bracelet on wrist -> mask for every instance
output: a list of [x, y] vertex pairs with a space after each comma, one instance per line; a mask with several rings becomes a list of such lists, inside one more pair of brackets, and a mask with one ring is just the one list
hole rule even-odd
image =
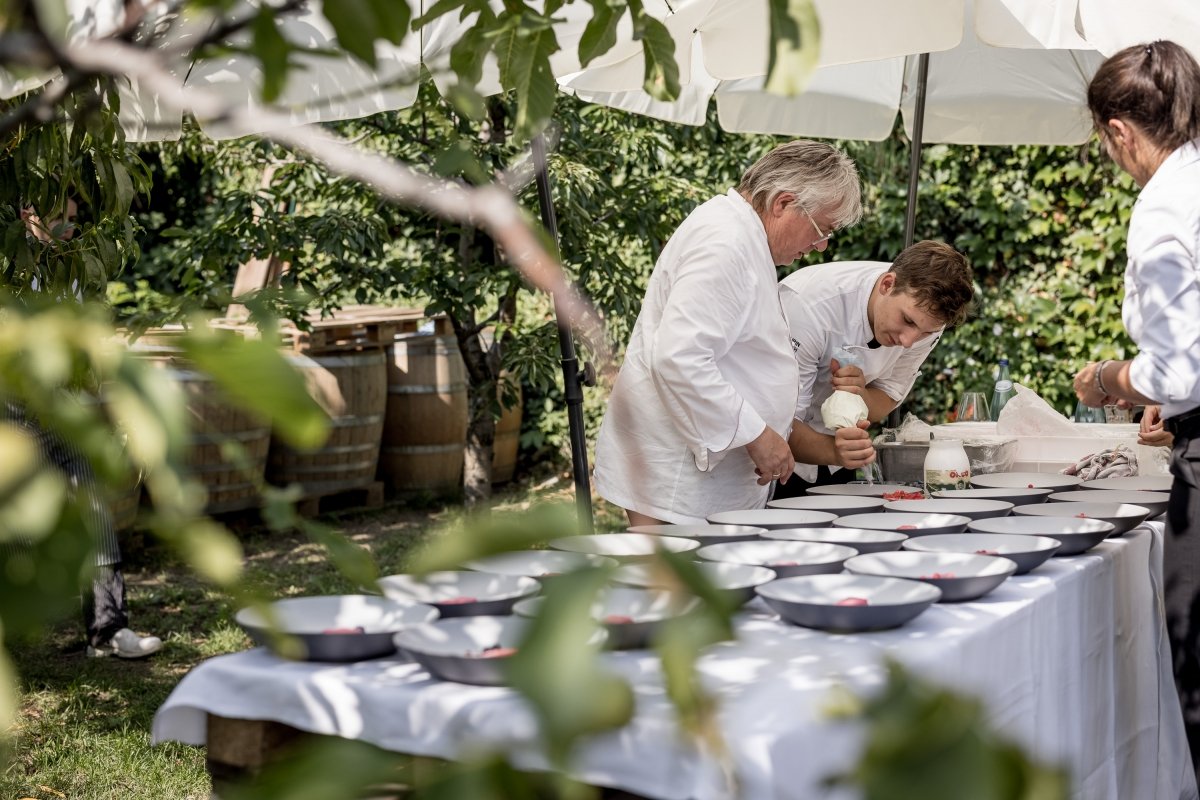
[[1109, 393], [1104, 385], [1103, 378], [1103, 370], [1108, 363], [1111, 363], [1107, 360], [1103, 360], [1098, 363], [1094, 374], [1096, 387], [1104, 397], [1108, 397]]

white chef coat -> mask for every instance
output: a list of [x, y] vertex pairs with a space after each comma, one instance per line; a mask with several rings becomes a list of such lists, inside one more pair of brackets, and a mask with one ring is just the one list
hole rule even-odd
[[[780, 297], [789, 326], [799, 372], [799, 392], [794, 419], [821, 433], [834, 434], [822, 421], [819, 407], [833, 392], [830, 362], [835, 350], [844, 345], [867, 345], [874, 337], [867, 315], [867, 305], [877, 279], [890, 269], [890, 262], [855, 261], [826, 263], [803, 268], [785, 278], [779, 285]], [[865, 358], [864, 375], [868, 386], [879, 389], [898, 402], [908, 395], [923, 363], [940, 337], [939, 332], [918, 342], [910, 348], [896, 346], [854, 351]], [[817, 478], [817, 465], [797, 463], [794, 471], [800, 478], [812, 482]], [[832, 472], [840, 467], [830, 466]]]
[[1128, 261], [1124, 280], [1126, 293], [1122, 307], [1123, 324], [1139, 349], [1130, 366], [1130, 382], [1139, 393], [1160, 403], [1162, 416], [1167, 419], [1200, 406], [1200, 138], [1176, 149], [1159, 168], [1140, 193], [1133, 210], [1128, 233]]
[[595, 485], [599, 494], [616, 505], [674, 523], [696, 523], [719, 511], [764, 507], [769, 487], [758, 485], [753, 463], [744, 447], [768, 427], [787, 438], [797, 395], [797, 375], [787, 328], [778, 299], [775, 267], [761, 217], [734, 189], [697, 207], [674, 233], [657, 262], [601, 427], [596, 448]]

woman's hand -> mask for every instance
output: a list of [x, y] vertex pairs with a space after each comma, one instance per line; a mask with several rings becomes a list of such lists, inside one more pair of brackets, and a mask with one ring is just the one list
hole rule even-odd
[[861, 395], [865, 394], [866, 386], [865, 375], [860, 367], [856, 366], [842, 367], [837, 359], [830, 359], [831, 384], [834, 390], [839, 390]]
[[1097, 385], [1095, 372], [1099, 365], [1098, 363], [1089, 363], [1074, 376], [1073, 387], [1079, 400], [1089, 407], [1097, 408], [1115, 403], [1116, 399], [1100, 391]]
[[1147, 405], [1141, 420], [1138, 440], [1138, 444], [1150, 446], [1171, 446], [1173, 442], [1173, 435], [1164, 428], [1160, 407], [1156, 405]]

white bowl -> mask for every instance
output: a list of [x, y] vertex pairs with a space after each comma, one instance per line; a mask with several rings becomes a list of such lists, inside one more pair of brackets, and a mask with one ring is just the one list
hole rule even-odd
[[884, 500], [880, 497], [872, 497], [849, 495], [807, 495], [768, 501], [767, 508], [825, 512], [839, 516], [881, 510]]
[[977, 475], [972, 475], [971, 482], [972, 486], [978, 488], [1043, 488], [1061, 491], [1077, 488], [1083, 481], [1079, 477], [1054, 473], [1020, 472], [1008, 472]]
[[613, 559], [587, 554], [553, 550], [530, 550], [509, 552], [467, 562], [465, 566], [472, 570], [487, 573], [540, 579], [589, 568], [612, 566], [616, 566], [617, 562]]
[[527, 620], [514, 617], [473, 616], [438, 621], [404, 630], [394, 637], [394, 645], [409, 655], [435, 678], [473, 685], [497, 686], [506, 685], [506, 663], [522, 640], [528, 624]]
[[785, 620], [797, 625], [835, 632], [857, 632], [893, 628], [903, 624], [921, 613], [942, 597], [941, 590], [926, 582], [864, 575], [839, 574], [803, 576], [779, 579], [758, 588], [758, 592], [765, 602]]
[[469, 571], [442, 571], [421, 575], [398, 574], [380, 578], [377, 582], [384, 595], [390, 598], [426, 603], [438, 609], [442, 618], [468, 616], [509, 614], [514, 603], [520, 599], [537, 593], [540, 589], [538, 581], [528, 577]]
[[699, 524], [687, 525], [665, 525], [646, 525], [629, 527], [628, 532], [652, 535], [684, 537], [698, 541], [702, 545], [733, 541], [739, 541], [760, 539], [766, 528], [741, 525], [703, 525]]
[[1024, 574], [1038, 567], [1048, 559], [1062, 546], [1059, 540], [1042, 536], [991, 533], [970, 532], [959, 534], [944, 534], [920, 537], [906, 541], [903, 549], [919, 552], [948, 552], [1000, 556], [1010, 559], [1017, 564], [1017, 574]]
[[1110, 490], [1149, 491], [1158, 492], [1170, 492], [1174, 480], [1171, 475], [1165, 476], [1136, 476], [1096, 479], [1085, 481], [1081, 484], [1081, 489]]
[[1016, 515], [1007, 517], [972, 521], [969, 526], [970, 530], [982, 533], [1006, 534], [1049, 537], [1062, 543], [1054, 555], [1061, 556], [1075, 555], [1087, 551], [1115, 532], [1115, 527], [1110, 523], [1097, 519], [1082, 519], [1025, 515]]
[[567, 537], [552, 540], [547, 544], [552, 548], [558, 550], [605, 556], [623, 563], [650, 560], [660, 552], [680, 553], [693, 551], [700, 547], [700, 543], [694, 540], [680, 537], [633, 533], [611, 533], [607, 534], [582, 535]]
[[734, 563], [769, 567], [780, 577], [841, 572], [844, 561], [857, 554], [853, 548], [837, 545], [822, 543], [765, 540], [756, 542], [738, 542], [705, 546], [697, 552], [698, 557], [707, 561]]
[[902, 551], [860, 555], [846, 561], [846, 569], [853, 573], [927, 581], [942, 590], [942, 600], [953, 602], [977, 599], [992, 591], [1017, 570], [1017, 565], [1012, 560], [1002, 557], [956, 553], [930, 553]]
[[1150, 516], [1150, 510], [1144, 506], [1126, 503], [1106, 502], [1052, 502], [1033, 506], [1018, 506], [1014, 508], [1014, 514], [1033, 516], [1102, 520], [1114, 526], [1113, 536], [1124, 534], [1138, 525]]
[[1048, 496], [1052, 493], [1053, 489], [1023, 488], [975, 488], [971, 489], [940, 490], [933, 493], [935, 498], [946, 499], [994, 500], [1007, 502], [1013, 505], [1032, 504], [1045, 501]]
[[[765, 567], [725, 562], [703, 562], [695, 565], [708, 581], [720, 591], [728, 593], [739, 606], [753, 598], [755, 587], [775, 579], [775, 571]], [[678, 585], [678, 579], [666, 569], [655, 565], [634, 563], [621, 566], [614, 572], [613, 581], [629, 587], [647, 589], [662, 589], [671, 588]]]
[[785, 529], [766, 532], [764, 539], [788, 541], [821, 542], [851, 547], [859, 553], [878, 552], [899, 549], [903, 541], [908, 538], [905, 534], [893, 531], [834, 527], [828, 528]]
[[[269, 603], [279, 630], [298, 639], [302, 647], [300, 654], [279, 653], [283, 655], [298, 655], [302, 660], [341, 662], [356, 661], [393, 654], [396, 650], [392, 636], [408, 627], [437, 619], [438, 611], [431, 606], [410, 601], [383, 598], [371, 595], [299, 596]], [[269, 635], [269, 622], [257, 608], [247, 606], [236, 613], [235, 620], [256, 644], [275, 648], [279, 643]]]
[[706, 519], [712, 524], [746, 525], [769, 529], [815, 527], [825, 527], [838, 516], [827, 512], [771, 508], [736, 511], [727, 511], [715, 513]]
[[[617, 586], [603, 589], [592, 609], [592, 615], [607, 630], [607, 645], [614, 649], [639, 649], [649, 646], [662, 622], [680, 615], [694, 607], [699, 602], [694, 598], [681, 599], [681, 595], [668, 591]], [[529, 598], [518, 603], [513, 609], [517, 616], [534, 617], [539, 613], [545, 598]]]
[[885, 511], [896, 513], [936, 513], [966, 516], [971, 519], [1006, 516], [1012, 511], [1013, 504], [1005, 501], [984, 499], [955, 499], [933, 498], [920, 500], [901, 500], [887, 502], [883, 507]]
[[913, 492], [921, 489], [906, 484], [890, 483], [851, 483], [849, 484], [839, 484], [811, 487], [806, 490], [806, 496], [821, 495], [872, 497], [881, 498], [886, 494], [900, 491]]
[[925, 514], [894, 512], [877, 512], [879, 513], [852, 515], [839, 518], [833, 524], [837, 527], [895, 531], [911, 536], [917, 536], [941, 533], [955, 533], [964, 531], [971, 520], [967, 516], [947, 514]]
[[1074, 491], [1054, 493], [1049, 496], [1049, 502], [1075, 502], [1131, 504], [1147, 508], [1151, 517], [1156, 517], [1166, 511], [1170, 496], [1168, 492], [1156, 492], [1133, 490], [1078, 489]]

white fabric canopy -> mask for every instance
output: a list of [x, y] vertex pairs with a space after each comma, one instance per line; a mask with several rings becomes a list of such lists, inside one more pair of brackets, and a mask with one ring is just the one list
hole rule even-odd
[[[915, 55], [872, 59], [861, 50], [838, 63], [829, 53], [831, 40], [823, 39], [821, 63], [803, 94], [792, 98], [763, 91], [765, 67], [754, 76], [725, 80], [705, 69], [710, 38], [685, 39], [676, 46], [690, 57], [690, 80], [677, 103], [658, 103], [628, 81], [622, 86], [612, 68], [590, 68], [561, 82], [582, 99], [685, 124], [702, 125], [710, 98], [716, 97], [720, 125], [730, 131], [835, 138], [882, 140], [890, 134], [898, 111], [903, 113], [906, 131], [912, 135], [917, 86], [917, 54], [931, 51], [923, 139], [927, 142], [983, 144], [1078, 144], [1086, 140], [1091, 129], [1085, 98], [1087, 82], [1104, 57], [1092, 49], [1045, 49], [1006, 8], [1006, 0], [954, 0], [946, 17], [958, 26], [950, 47], [934, 48], [924, 37], [909, 38], [885, 16], [863, 15], [856, 20], [860, 31], [895, 29], [892, 50]], [[627, 64], [623, 68], [623, 77], [635, 71]], [[917, 9], [916, 13], [932, 13], [933, 9]], [[822, 37], [830, 31], [823, 21]]]

